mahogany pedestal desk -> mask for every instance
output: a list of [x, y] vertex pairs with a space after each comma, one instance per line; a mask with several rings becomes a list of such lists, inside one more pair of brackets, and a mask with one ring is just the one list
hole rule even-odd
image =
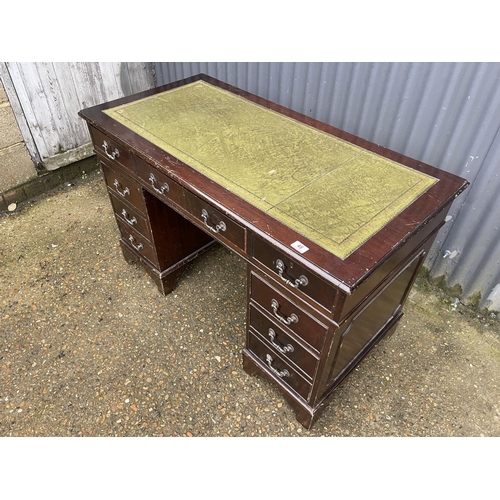
[[246, 260], [248, 272], [247, 333], [242, 366], [251, 375], [259, 374], [276, 384], [304, 427], [310, 428], [333, 391], [379, 340], [396, 326], [402, 315], [402, 307], [433, 240], [444, 222], [453, 199], [469, 185], [464, 179], [399, 154], [204, 75], [198, 76], [83, 110], [79, 114], [87, 121], [95, 150], [101, 165], [121, 236], [120, 245], [127, 261], [140, 261], [164, 295], [170, 293], [189, 262], [217, 241]]

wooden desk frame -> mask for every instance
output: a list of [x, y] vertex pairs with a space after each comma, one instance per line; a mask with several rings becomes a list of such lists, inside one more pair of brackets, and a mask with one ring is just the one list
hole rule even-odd
[[[140, 261], [164, 295], [170, 293], [189, 262], [217, 241], [246, 260], [248, 272], [247, 337], [243, 355], [243, 367], [250, 374], [266, 377], [276, 385], [295, 412], [300, 423], [307, 428], [311, 427], [332, 393], [378, 341], [395, 327], [403, 314], [402, 307], [426, 255], [445, 219], [452, 202], [469, 184], [464, 179], [399, 154], [204, 75], [197, 76], [84, 110], [79, 114], [87, 121], [95, 150], [101, 165], [121, 235], [120, 244], [127, 261]], [[344, 260], [337, 257], [263, 212], [103, 113], [107, 109], [196, 81], [200, 79], [301, 122], [440, 180]], [[289, 244], [299, 240], [310, 249], [305, 255], [295, 250]]]

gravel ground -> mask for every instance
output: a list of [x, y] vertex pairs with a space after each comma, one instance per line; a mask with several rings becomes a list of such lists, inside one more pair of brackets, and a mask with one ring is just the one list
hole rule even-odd
[[405, 308], [405, 315], [394, 335], [380, 343], [337, 391], [313, 428], [307, 432], [296, 420], [293, 412], [271, 384], [243, 372], [241, 354], [244, 343], [246, 279], [244, 263], [224, 248], [216, 247], [191, 264], [172, 295], [163, 298], [141, 266], [126, 264], [118, 245], [118, 234], [100, 170], [70, 186], [64, 185], [0, 218], [0, 436], [500, 436], [500, 330], [498, 321], [475, 317], [456, 308], [423, 283], [415, 288]]

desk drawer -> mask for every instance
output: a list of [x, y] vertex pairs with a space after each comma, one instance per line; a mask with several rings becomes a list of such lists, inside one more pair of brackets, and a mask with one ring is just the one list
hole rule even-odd
[[146, 258], [151, 262], [158, 265], [158, 260], [154, 249], [145, 237], [136, 231], [135, 231], [124, 222], [117, 220], [118, 226], [123, 239], [129, 247], [134, 249], [136, 253]]
[[150, 191], [154, 193], [160, 198], [164, 199], [173, 203], [200, 223], [201, 227], [208, 229], [215, 238], [233, 245], [245, 251], [246, 230], [232, 219], [213, 207], [185, 188], [138, 157], [135, 157], [136, 167], [137, 173]]
[[277, 249], [266, 242], [254, 234], [252, 254], [255, 259], [272, 271], [277, 280], [292, 290], [298, 290], [326, 308], [329, 312], [332, 310], [337, 289], [321, 279], [299, 264], [295, 262]]
[[282, 359], [274, 350], [270, 348], [259, 339], [253, 333], [248, 332], [248, 344], [247, 348], [256, 356], [257, 356], [266, 367], [267, 371], [278, 378], [306, 400], [307, 400], [311, 387], [309, 383], [303, 378], [299, 374], [293, 367]]
[[258, 332], [274, 350], [280, 353], [285, 360], [289, 360], [312, 379], [314, 376], [318, 359], [306, 349], [295, 339], [282, 328], [263, 314], [251, 304], [249, 312], [250, 316], [249, 321], [250, 326]]
[[143, 213], [146, 211], [144, 201], [142, 195], [141, 187], [134, 180], [123, 174], [111, 169], [105, 162], [101, 161], [101, 165], [108, 188], [113, 195], [122, 200], [130, 204]]
[[201, 226], [209, 229], [212, 235], [223, 242], [225, 241], [245, 251], [246, 230], [236, 222], [193, 194], [189, 191], [185, 190], [185, 207], [189, 213], [201, 223]]
[[160, 198], [167, 201], [171, 201], [182, 207], [184, 203], [184, 189], [176, 182], [145, 161], [135, 156], [136, 169], [138, 176], [142, 179], [149, 190]]
[[128, 150], [96, 129], [91, 127], [90, 131], [96, 152], [108, 160], [107, 161], [111, 163], [117, 163], [131, 170], [133, 169], [131, 155]]
[[250, 285], [251, 289], [251, 299], [256, 302], [267, 312], [269, 316], [277, 320], [291, 330], [319, 353], [322, 349], [327, 331], [327, 327], [303, 310], [296, 304], [273, 288], [252, 272]]
[[149, 227], [147, 221], [142, 213], [119, 199], [114, 195], [110, 193], [110, 197], [115, 214], [116, 217], [122, 222], [128, 225], [140, 233], [150, 241], [151, 241], [151, 237]]

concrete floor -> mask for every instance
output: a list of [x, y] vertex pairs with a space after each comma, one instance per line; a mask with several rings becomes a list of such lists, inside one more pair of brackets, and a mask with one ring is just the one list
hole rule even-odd
[[337, 391], [313, 428], [307, 432], [298, 422], [279, 392], [263, 379], [248, 376], [241, 367], [241, 350], [244, 345], [246, 278], [244, 262], [220, 246], [193, 262], [172, 294], [164, 298], [141, 267], [125, 263], [118, 245], [118, 234], [100, 170], [70, 186], [62, 186], [0, 218], [0, 436], [500, 436], [500, 331], [498, 319], [480, 318], [456, 308], [438, 292], [423, 282], [412, 291], [404, 317], [394, 335], [380, 343]]

